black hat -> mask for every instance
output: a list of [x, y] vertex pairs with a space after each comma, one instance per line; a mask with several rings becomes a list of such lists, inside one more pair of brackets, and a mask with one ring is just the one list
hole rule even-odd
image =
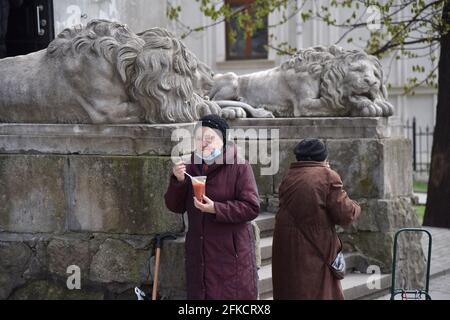
[[323, 161], [327, 159], [328, 153], [327, 149], [324, 143], [318, 139], [311, 138], [307, 138], [298, 143], [294, 150], [294, 153], [296, 156], [297, 161]]
[[225, 146], [227, 139], [227, 129], [229, 129], [230, 128], [228, 124], [225, 119], [215, 114], [211, 114], [205, 116], [200, 119], [195, 128], [194, 131], [198, 129], [201, 126], [207, 127], [218, 130], [220, 131], [222, 135], [222, 139]]

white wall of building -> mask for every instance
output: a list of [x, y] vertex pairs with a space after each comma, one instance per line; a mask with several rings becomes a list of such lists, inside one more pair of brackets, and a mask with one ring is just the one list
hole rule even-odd
[[128, 25], [133, 31], [138, 32], [143, 31], [149, 28], [158, 26], [163, 27], [167, 26], [166, 9], [167, 1], [161, 0], [53, 0], [55, 27], [55, 35], [68, 27], [81, 24], [85, 25], [89, 20], [96, 19], [106, 19], [120, 22]]

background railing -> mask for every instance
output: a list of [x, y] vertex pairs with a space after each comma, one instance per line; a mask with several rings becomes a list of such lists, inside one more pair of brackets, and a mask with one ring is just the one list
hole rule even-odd
[[424, 173], [429, 172], [431, 160], [431, 153], [433, 137], [433, 131], [428, 125], [424, 128], [417, 125], [415, 116], [412, 120], [408, 119], [404, 127], [406, 131], [406, 135], [412, 142], [413, 150], [412, 154], [413, 160], [413, 168], [414, 172]]

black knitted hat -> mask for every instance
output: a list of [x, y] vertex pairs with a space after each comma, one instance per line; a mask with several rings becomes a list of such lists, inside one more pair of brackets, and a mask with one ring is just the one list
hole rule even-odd
[[294, 150], [294, 153], [296, 157], [297, 161], [325, 161], [328, 155], [328, 151], [324, 143], [318, 139], [311, 138], [307, 138], [298, 143]]
[[227, 138], [227, 129], [229, 129], [230, 128], [228, 124], [225, 119], [215, 114], [211, 114], [205, 116], [200, 119], [196, 126], [194, 131], [195, 131], [201, 126], [207, 127], [218, 130], [220, 131], [222, 135], [222, 139], [225, 145], [228, 139]]

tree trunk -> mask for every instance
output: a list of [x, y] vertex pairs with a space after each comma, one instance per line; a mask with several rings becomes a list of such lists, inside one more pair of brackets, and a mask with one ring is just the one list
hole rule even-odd
[[[428, 226], [450, 228], [450, 34], [446, 33], [441, 39], [440, 57], [438, 69], [438, 93], [437, 114], [436, 123], [434, 131], [430, 173], [426, 208], [423, 225]], [[450, 12], [450, 1], [446, 1], [443, 10], [443, 20], [450, 25], [450, 19], [448, 16]]]

